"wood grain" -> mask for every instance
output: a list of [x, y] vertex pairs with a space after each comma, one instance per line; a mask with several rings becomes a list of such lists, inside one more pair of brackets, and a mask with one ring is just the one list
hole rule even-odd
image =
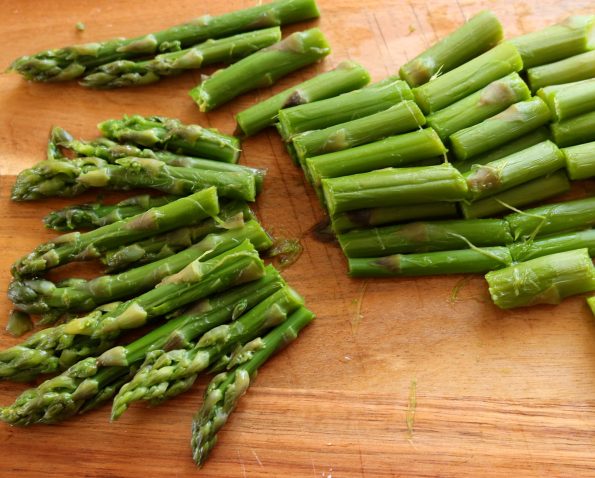
[[[396, 280], [349, 280], [345, 261], [335, 244], [319, 242], [311, 230], [324, 217], [321, 209], [298, 169], [292, 165], [275, 133], [268, 131], [244, 142], [243, 163], [269, 169], [265, 189], [256, 206], [264, 223], [277, 235], [300, 238], [305, 250], [298, 262], [284, 272], [288, 281], [303, 293], [318, 317], [298, 341], [266, 365], [226, 427], [207, 465], [199, 473], [189, 457], [190, 419], [200, 405], [204, 379], [191, 391], [154, 410], [136, 405], [116, 423], [110, 425], [106, 407], [57, 426], [22, 429], [0, 426], [0, 477], [139, 477], [203, 476], [208, 477], [370, 477], [374, 476], [448, 477], [507, 476], [548, 477], [595, 476], [595, 326], [582, 297], [570, 299], [559, 306], [503, 312], [492, 306], [482, 277], [438, 277]], [[250, 104], [349, 58], [364, 64], [377, 81], [481, 9], [490, 8], [501, 18], [509, 36], [539, 28], [569, 15], [595, 11], [594, 1], [451, 1], [319, 0], [324, 17], [318, 22], [335, 49], [325, 62], [286, 78], [272, 89], [245, 96], [209, 115], [200, 114], [186, 93], [200, 79], [197, 71], [144, 88], [104, 92], [87, 91], [75, 85], [31, 85], [12, 73], [0, 75], [0, 242], [0, 290], [8, 287], [10, 263], [53, 234], [43, 229], [40, 219], [49, 211], [70, 202], [60, 200], [23, 204], [11, 203], [8, 198], [15, 173], [43, 158], [49, 126], [59, 124], [78, 136], [93, 137], [97, 122], [124, 114], [161, 114], [233, 131], [233, 115]], [[6, 40], [0, 53], [2, 69], [16, 56], [70, 43], [145, 33], [207, 12], [215, 14], [256, 3], [245, 0], [218, 2], [181, 0], [165, 4], [159, 1], [55, 0], [51, 2], [0, 0], [0, 32]], [[9, 404], [26, 386], [0, 382], [0, 403]], [[87, 276], [99, 271], [93, 264], [70, 266], [63, 274]], [[594, 190], [594, 181], [576, 184], [575, 195]], [[416, 382], [416, 406], [413, 418], [409, 393]], [[5, 318], [11, 306], [2, 293], [0, 308]], [[0, 348], [17, 342], [1, 333]], [[79, 20], [88, 27], [82, 34], [74, 29]]]

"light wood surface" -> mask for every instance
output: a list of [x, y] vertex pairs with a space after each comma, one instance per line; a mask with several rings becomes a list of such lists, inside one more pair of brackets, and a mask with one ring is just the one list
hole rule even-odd
[[[318, 317], [301, 338], [266, 365], [219, 437], [219, 442], [203, 470], [196, 470], [189, 454], [190, 419], [201, 403], [204, 378], [189, 392], [155, 409], [135, 405], [117, 423], [109, 424], [109, 406], [59, 425], [21, 429], [0, 425], [0, 476], [5, 477], [178, 477], [376, 477], [380, 476], [443, 477], [560, 477], [595, 476], [595, 325], [582, 297], [566, 300], [561, 306], [502, 312], [491, 305], [483, 277], [440, 277], [394, 280], [349, 280], [345, 261], [335, 244], [319, 242], [311, 230], [323, 217], [322, 210], [299, 170], [292, 165], [274, 131], [268, 131], [244, 142], [243, 164], [269, 168], [265, 189], [256, 205], [263, 223], [279, 236], [300, 238], [305, 250], [299, 261], [285, 271], [285, 278], [304, 295]], [[134, 113], [167, 115], [233, 132], [233, 114], [272, 92], [267, 90], [244, 96], [208, 116], [200, 113], [186, 93], [199, 79], [198, 71], [148, 87], [105, 92], [87, 91], [74, 84], [48, 85], [28, 83], [15, 74], [0, 74], [0, 290], [7, 290], [10, 263], [53, 234], [44, 230], [40, 219], [49, 211], [74, 201], [58, 200], [15, 205], [8, 200], [15, 173], [43, 158], [49, 126], [59, 124], [77, 136], [91, 138], [99, 121]], [[395, 71], [403, 63], [481, 9], [490, 7], [501, 19], [509, 36], [540, 28], [569, 14], [595, 13], [594, 1], [391, 1], [319, 0], [323, 15], [319, 23], [335, 50], [325, 62], [290, 76], [271, 89], [276, 92], [349, 58], [364, 64], [375, 81]], [[0, 68], [4, 69], [14, 57], [47, 48], [123, 35], [131, 36], [172, 25], [207, 12], [214, 14], [257, 3], [245, 0], [110, 1], [106, 0], [0, 0]], [[0, 382], [0, 404], [9, 404], [26, 386]], [[85, 263], [63, 273], [89, 275], [99, 269]], [[575, 195], [594, 190], [594, 181], [576, 184]], [[2, 321], [6, 320], [10, 305], [3, 292], [0, 298]], [[17, 343], [2, 330], [0, 348]], [[87, 24], [84, 33], [74, 29], [79, 20]]]

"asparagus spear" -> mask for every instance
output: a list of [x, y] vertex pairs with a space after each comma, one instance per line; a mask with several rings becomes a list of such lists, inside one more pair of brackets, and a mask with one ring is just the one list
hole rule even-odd
[[506, 76], [491, 83], [482, 89], [428, 116], [427, 120], [430, 127], [434, 128], [444, 142], [451, 135], [462, 129], [475, 125], [500, 112], [517, 102], [529, 99], [530, 91], [524, 82], [516, 72]]
[[370, 80], [369, 73], [360, 65], [351, 61], [343, 61], [333, 70], [318, 75], [304, 82], [283, 91], [242, 111], [236, 115], [237, 126], [236, 133], [246, 136], [252, 136], [276, 121], [278, 114], [281, 109], [334, 97], [339, 95], [365, 86]]
[[595, 290], [595, 268], [586, 248], [539, 257], [496, 271], [489, 272], [486, 277], [493, 302], [499, 307], [505, 309], [542, 304], [559, 304], [565, 297]]
[[551, 124], [550, 129], [555, 142], [560, 147], [565, 147], [595, 141], [595, 109], [594, 111], [577, 116], [567, 120]]
[[461, 130], [453, 134], [450, 138], [453, 151], [459, 160], [466, 160], [516, 139], [549, 122], [551, 115], [549, 109], [542, 99], [535, 97], [528, 100], [516, 103], [506, 109], [500, 113], [487, 119], [480, 123]]
[[546, 205], [507, 215], [505, 218], [509, 224], [515, 241], [521, 239], [529, 239], [534, 237], [575, 230], [593, 227], [595, 226], [595, 197], [588, 198]]
[[215, 188], [210, 188], [186, 197], [182, 198], [157, 208], [153, 208], [144, 213], [99, 228], [85, 233], [74, 232], [60, 236], [53, 240], [37, 247], [34, 251], [20, 259], [13, 265], [12, 270], [13, 275], [18, 278], [37, 274], [74, 260], [82, 260], [95, 257], [102, 251], [143, 239], [157, 233], [166, 231], [216, 215], [219, 211], [217, 196]]
[[326, 204], [331, 215], [347, 211], [372, 207], [399, 206], [412, 204], [429, 203], [439, 201], [452, 202], [461, 201], [467, 193], [467, 186], [464, 178], [450, 163], [436, 166], [404, 168], [389, 168], [371, 172], [336, 178], [322, 179], [322, 185]]
[[484, 87], [490, 83], [508, 74], [522, 69], [522, 60], [516, 48], [509, 43], [502, 43], [494, 48], [427, 83], [412, 89], [416, 101], [424, 113], [432, 113], [450, 105]]
[[0, 419], [14, 425], [28, 425], [36, 423], [55, 423], [66, 419], [76, 413], [83, 413], [97, 406], [113, 396], [122, 384], [128, 381], [131, 373], [142, 361], [145, 355], [153, 350], [170, 349], [192, 343], [196, 338], [213, 328], [234, 319], [282, 287], [285, 283], [273, 267], [269, 266], [261, 279], [202, 300], [188, 312], [169, 321], [128, 345], [114, 347], [96, 358], [87, 358], [73, 365], [55, 378], [45, 381], [36, 388], [27, 390], [11, 405], [0, 409]]
[[591, 34], [595, 21], [595, 16], [571, 16], [562, 22], [509, 40], [520, 52], [525, 69], [554, 62], [586, 51], [593, 48]]
[[315, 28], [302, 32], [296, 32], [280, 42], [259, 51], [239, 61], [224, 69], [219, 70], [190, 91], [190, 95], [202, 111], [210, 111], [242, 94], [260, 87], [270, 86], [283, 76], [320, 60], [330, 53], [331, 49], [325, 37], [319, 29]]
[[514, 262], [522, 262], [547, 255], [579, 249], [586, 248], [591, 257], [595, 257], [595, 229], [590, 229], [582, 231], [563, 233], [515, 243], [509, 246]]
[[561, 121], [595, 110], [595, 78], [582, 81], [559, 85], [553, 85], [544, 87], [537, 91], [537, 95], [541, 97], [546, 103], [552, 113], [554, 121]]
[[123, 143], [128, 142], [151, 148], [160, 148], [169, 150], [179, 154], [187, 154], [191, 156], [203, 156], [210, 159], [233, 163], [238, 161], [240, 154], [240, 143], [238, 139], [232, 136], [225, 135], [213, 129], [204, 128], [198, 125], [185, 125], [178, 120], [159, 116], [143, 117], [139, 115], [126, 116], [121, 120], [110, 120], [100, 123], [98, 127], [104, 137]]
[[25, 378], [29, 380], [38, 374], [53, 372], [64, 369], [82, 359], [100, 353], [113, 346], [122, 330], [141, 327], [154, 318], [168, 313], [192, 302], [236, 285], [240, 285], [261, 278], [264, 273], [264, 266], [253, 246], [247, 240], [238, 246], [204, 262], [199, 259], [192, 262], [178, 273], [166, 278], [155, 288], [129, 301], [100, 307], [88, 315], [57, 326], [41, 330], [20, 344], [0, 352], [0, 378]]
[[189, 69], [195, 69], [215, 63], [224, 62], [233, 62], [281, 40], [281, 31], [279, 27], [273, 27], [252, 32], [244, 33], [216, 40], [210, 39], [205, 42], [190, 48], [158, 55], [152, 59], [141, 61], [119, 60], [101, 65], [87, 75], [79, 82], [82, 86], [96, 88], [113, 88], [129, 86], [141, 86], [159, 81], [162, 77], [175, 75]]
[[477, 218], [488, 217], [507, 212], [512, 208], [518, 208], [533, 204], [548, 198], [567, 192], [570, 188], [570, 184], [564, 171], [559, 171], [548, 176], [541, 177], [486, 198], [470, 203], [461, 203], [461, 209], [464, 217], [468, 219], [473, 218]]
[[434, 77], [447, 72], [469, 61], [493, 47], [503, 39], [503, 31], [502, 26], [496, 16], [491, 11], [482, 11], [473, 17], [459, 28], [401, 67], [399, 71], [401, 77], [412, 87], [418, 86], [428, 82]]
[[30, 80], [37, 81], [65, 81], [81, 76], [88, 69], [116, 60], [148, 55], [158, 52], [175, 51], [211, 38], [219, 38], [246, 31], [267, 27], [277, 26], [318, 17], [319, 13], [314, 0], [278, 0], [270, 3], [213, 17], [208, 15], [195, 19], [188, 23], [172, 27], [168, 29], [131, 39], [118, 38], [102, 42], [90, 43], [51, 50], [43, 51], [31, 56], [24, 56], [14, 61], [11, 68]]
[[565, 157], [566, 161], [566, 166], [570, 179], [577, 180], [586, 179], [595, 176], [595, 141], [588, 143], [561, 149]]
[[369, 144], [306, 159], [307, 169], [315, 185], [319, 186], [323, 178], [331, 178], [369, 172], [379, 169], [390, 167], [398, 167], [412, 164], [422, 160], [434, 158], [446, 154], [446, 148], [432, 127], [394, 136]]
[[338, 240], [345, 255], [349, 258], [372, 257], [385, 255], [463, 249], [468, 248], [469, 244], [476, 246], [492, 246], [505, 245], [512, 242], [512, 238], [508, 224], [505, 220], [497, 219], [477, 219], [475, 220], [459, 220], [428, 222], [419, 222], [368, 229], [355, 230], [338, 235]]
[[255, 378], [258, 369], [269, 359], [271, 355], [297, 338], [300, 331], [314, 319], [314, 315], [302, 306], [290, 316], [286, 321], [279, 325], [265, 336], [246, 345], [242, 355], [242, 362], [232, 369], [221, 373], [214, 377], [207, 387], [203, 404], [193, 419], [191, 444], [194, 461], [200, 466], [204, 463], [217, 441], [217, 433], [227, 421], [242, 395], [246, 393], [251, 381]]
[[567, 58], [557, 62], [531, 68], [527, 72], [527, 77], [530, 88], [534, 92], [546, 86], [575, 82], [588, 79], [595, 77], [595, 50]]
[[557, 171], [565, 166], [564, 154], [550, 141], [545, 141], [527, 149], [484, 165], [477, 165], [464, 175], [468, 185], [469, 193], [468, 198], [472, 201], [496, 194], [511, 188]]
[[456, 274], [482, 273], [510, 265], [512, 261], [508, 247], [489, 247], [487, 248], [477, 248], [447, 251], [388, 255], [380, 257], [362, 258], [348, 258], [349, 274], [353, 277], [381, 277]]
[[391, 78], [389, 81], [384, 81], [371, 85], [366, 88], [345, 93], [336, 97], [284, 109], [279, 112], [278, 118], [279, 122], [278, 129], [282, 137], [286, 141], [298, 133], [325, 128], [331, 126], [367, 116], [385, 110], [401, 101], [414, 99], [411, 90], [404, 81]]
[[147, 355], [145, 361], [132, 380], [123, 386], [114, 399], [112, 411], [112, 420], [119, 418], [133, 402], [140, 400], [150, 401], [154, 404], [159, 403], [185, 390], [185, 384], [191, 385], [197, 374], [205, 370], [222, 356], [233, 351], [238, 344], [242, 345], [255, 339], [268, 329], [283, 322], [289, 315], [303, 304], [303, 299], [291, 288], [285, 287], [267, 298], [232, 323], [218, 326], [202, 336], [191, 349], [180, 348], [167, 351], [157, 350]]

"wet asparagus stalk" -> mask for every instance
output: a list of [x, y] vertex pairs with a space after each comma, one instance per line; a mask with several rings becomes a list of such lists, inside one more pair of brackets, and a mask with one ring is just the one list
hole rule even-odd
[[119, 418], [134, 401], [143, 400], [156, 404], [166, 400], [185, 390], [192, 384], [199, 373], [206, 370], [223, 356], [232, 353], [238, 345], [243, 345], [257, 338], [265, 331], [283, 322], [289, 315], [303, 304], [303, 299], [291, 288], [285, 287], [267, 298], [232, 323], [218, 326], [202, 336], [193, 347], [175, 349], [168, 351], [156, 350], [147, 355], [145, 361], [131, 381], [123, 385], [114, 399], [112, 411], [112, 420]]
[[214, 377], [207, 387], [203, 404], [193, 419], [191, 444], [193, 457], [198, 466], [202, 466], [217, 441], [217, 433], [222, 428], [237, 405], [239, 400], [246, 392], [260, 367], [277, 351], [292, 341], [296, 339], [301, 330], [314, 319], [314, 314], [302, 306], [290, 316], [286, 321], [279, 325], [266, 335], [246, 345], [241, 352], [241, 361], [236, 367], [221, 373]]
[[187, 125], [175, 119], [158, 116], [144, 117], [139, 115], [127, 116], [120, 120], [110, 120], [100, 123], [98, 127], [102, 135], [109, 139], [123, 143], [131, 143], [151, 148], [166, 149], [175, 153], [184, 154], [233, 163], [238, 161], [240, 154], [240, 144], [238, 139], [232, 136], [225, 135], [215, 130], [204, 128], [198, 125]]
[[595, 109], [594, 111], [577, 116], [560, 122], [552, 123], [550, 127], [554, 142], [560, 147], [565, 147], [595, 141], [595, 113]]
[[522, 60], [516, 48], [509, 43], [502, 43], [494, 48], [450, 71], [424, 84], [413, 89], [415, 100], [425, 114], [436, 112], [466, 97], [484, 87], [490, 83], [511, 73], [520, 71], [523, 66]]
[[512, 238], [507, 221], [500, 219], [477, 219], [473, 220], [459, 220], [428, 222], [420, 222], [367, 229], [355, 230], [338, 235], [338, 240], [345, 255], [349, 258], [372, 257], [395, 254], [399, 254], [462, 249], [468, 248], [470, 243], [476, 246], [498, 246], [512, 243]]
[[528, 83], [532, 91], [535, 92], [541, 88], [551, 85], [555, 85], [580, 81], [595, 77], [595, 50], [574, 56], [549, 64], [535, 67], [528, 69], [527, 74]]
[[559, 304], [565, 297], [595, 290], [595, 268], [586, 248], [544, 256], [514, 265], [500, 270], [489, 272], [486, 277], [492, 299], [497, 306], [504, 309], [542, 304]]
[[557, 253], [586, 248], [591, 257], [595, 257], [595, 229], [588, 229], [583, 231], [569, 232], [541, 237], [534, 239], [515, 243], [509, 246], [514, 262], [524, 262], [535, 258]]
[[278, 26], [266, 29], [258, 30], [220, 39], [210, 39], [203, 43], [181, 50], [158, 55], [151, 59], [141, 61], [119, 60], [101, 65], [92, 71], [79, 82], [82, 86], [94, 88], [115, 88], [129, 86], [141, 86], [159, 81], [162, 77], [175, 75], [189, 69], [197, 69], [215, 63], [236, 61], [277, 42], [281, 39], [281, 31]]
[[537, 95], [543, 99], [551, 110], [554, 121], [561, 121], [595, 110], [595, 78], [582, 81], [559, 85], [553, 85], [544, 87], [537, 91]]
[[450, 138], [453, 151], [458, 160], [466, 160], [516, 139], [548, 123], [551, 117], [549, 109], [542, 99], [535, 97], [528, 100], [515, 103], [500, 113], [485, 120], [480, 123], [461, 130], [453, 134]]
[[353, 277], [382, 277], [405, 276], [416, 276], [454, 274], [482, 273], [508, 266], [513, 262], [507, 247], [486, 247], [446, 251], [388, 255], [380, 257], [354, 258], [348, 258], [349, 274]]
[[580, 180], [590, 178], [595, 176], [595, 141], [588, 143], [561, 149], [565, 157], [568, 174], [571, 180]]
[[434, 129], [444, 141], [451, 135], [463, 129], [477, 124], [501, 112], [514, 103], [529, 99], [530, 91], [524, 82], [517, 73], [513, 73], [495, 81], [478, 91], [450, 105], [443, 109], [429, 115], [427, 119], [428, 125]]
[[319, 13], [314, 0], [278, 0], [273, 2], [213, 17], [208, 15], [195, 19], [188, 23], [175, 26], [165, 30], [130, 39], [117, 38], [102, 42], [90, 43], [45, 51], [29, 56], [20, 57], [13, 62], [11, 68], [30, 80], [37, 81], [63, 81], [76, 78], [84, 74], [88, 69], [116, 60], [150, 55], [159, 52], [175, 51], [211, 38], [219, 38], [250, 30], [287, 24], [318, 17]]
[[325, 37], [319, 29], [315, 28], [306, 31], [294, 33], [280, 42], [259, 51], [235, 63], [224, 69], [219, 70], [190, 91], [190, 95], [203, 112], [210, 111], [240, 95], [257, 88], [270, 86], [283, 76], [320, 60], [330, 53], [331, 49]]
[[412, 87], [418, 86], [428, 82], [434, 77], [447, 72], [469, 61], [498, 44], [503, 39], [503, 28], [496, 16], [491, 11], [482, 11], [471, 18], [465, 24], [401, 67], [399, 71], [401, 77]]
[[595, 16], [572, 16], [559, 23], [509, 40], [520, 52], [525, 69], [550, 63], [585, 52], [593, 47], [591, 37], [593, 28], [595, 24]]
[[214, 216], [219, 212], [218, 200], [215, 188], [210, 188], [177, 200], [160, 207], [151, 209], [144, 213], [99, 228], [85, 233], [74, 232], [60, 236], [51, 241], [38, 246], [34, 251], [18, 260], [12, 267], [12, 274], [18, 278], [38, 274], [71, 261], [88, 259], [97, 256], [103, 251], [134, 242], [144, 238]]
[[343, 61], [335, 69], [320, 74], [304, 82], [283, 91], [242, 111], [236, 115], [237, 126], [236, 133], [246, 136], [252, 136], [276, 121], [278, 114], [281, 109], [334, 97], [339, 95], [365, 86], [370, 80], [369, 73], [360, 65], [351, 61]]
[[331, 216], [347, 211], [372, 207], [398, 206], [445, 201], [450, 202], [455, 202], [463, 200], [467, 193], [467, 185], [462, 175], [451, 164], [443, 164], [438, 166], [401, 168], [390, 168], [349, 176], [334, 178], [323, 179], [322, 184], [325, 201]]

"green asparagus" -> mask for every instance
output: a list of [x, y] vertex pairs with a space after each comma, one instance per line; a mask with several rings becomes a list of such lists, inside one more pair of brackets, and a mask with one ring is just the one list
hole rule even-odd
[[587, 298], [587, 302], [594, 316], [595, 314], [595, 296]]
[[515, 243], [509, 246], [514, 262], [524, 262], [542, 256], [579, 249], [587, 248], [588, 252], [591, 257], [595, 257], [595, 229], [590, 229], [582, 231], [563, 233]]
[[22, 311], [13, 309], [10, 313], [6, 327], [6, 331], [13, 337], [19, 337], [23, 335], [33, 329], [34, 325], [30, 318], [29, 314]]
[[550, 126], [552, 135], [556, 144], [560, 147], [565, 147], [595, 141], [595, 109], [594, 111], [577, 116], [567, 120], [551, 124]]
[[538, 90], [537, 95], [541, 97], [546, 103], [550, 109], [554, 121], [561, 121], [595, 110], [595, 78], [582, 81], [559, 85], [555, 85], [547, 86]]
[[530, 88], [534, 92], [546, 86], [575, 82], [588, 79], [595, 77], [595, 49], [557, 62], [531, 68], [527, 72], [527, 77]]
[[561, 149], [565, 157], [566, 161], [566, 166], [570, 179], [575, 180], [580, 180], [589, 178], [595, 176], [595, 141], [588, 143]]

